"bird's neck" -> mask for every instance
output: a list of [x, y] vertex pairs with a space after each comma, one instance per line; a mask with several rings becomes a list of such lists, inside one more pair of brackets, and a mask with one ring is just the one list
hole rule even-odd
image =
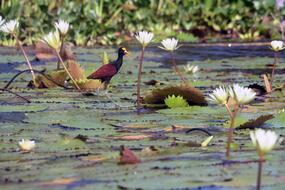
[[117, 60], [112, 63], [115, 65], [115, 66], [118, 71], [121, 67], [123, 63], [123, 55], [122, 54], [118, 54], [118, 56]]

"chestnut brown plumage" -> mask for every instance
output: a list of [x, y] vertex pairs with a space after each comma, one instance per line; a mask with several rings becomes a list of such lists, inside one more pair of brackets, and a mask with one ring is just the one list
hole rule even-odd
[[118, 56], [117, 60], [116, 60], [104, 65], [97, 69], [97, 70], [87, 77], [87, 79], [95, 79], [99, 80], [104, 83], [106, 89], [107, 86], [110, 82], [113, 76], [117, 74], [121, 67], [123, 63], [123, 56], [128, 54], [128, 52], [125, 47], [120, 47], [118, 50]]

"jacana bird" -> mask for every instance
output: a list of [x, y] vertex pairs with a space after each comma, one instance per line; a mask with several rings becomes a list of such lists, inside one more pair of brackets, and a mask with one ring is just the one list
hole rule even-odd
[[106, 89], [112, 78], [112, 77], [116, 75], [120, 69], [123, 63], [123, 57], [128, 54], [128, 52], [125, 47], [120, 47], [118, 50], [118, 56], [117, 60], [116, 60], [104, 65], [97, 69], [97, 70], [87, 77], [87, 79], [97, 79], [104, 83], [104, 88]]

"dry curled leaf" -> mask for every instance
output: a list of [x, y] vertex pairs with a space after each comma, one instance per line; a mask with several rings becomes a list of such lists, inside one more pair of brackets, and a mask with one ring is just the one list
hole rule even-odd
[[119, 140], [141, 140], [152, 137], [149, 135], [127, 135], [129, 136], [114, 137], [114, 139]]
[[123, 146], [121, 146], [120, 154], [120, 158], [118, 164], [136, 164], [141, 162], [139, 158], [129, 149]]
[[162, 105], [165, 107], [164, 99], [168, 97], [170, 95], [181, 96], [187, 101], [189, 105], [193, 105], [206, 106], [207, 102], [204, 95], [203, 94], [199, 89], [195, 88], [194, 87], [187, 84], [181, 84], [183, 85], [174, 86], [170, 86], [162, 88], [155, 89], [153, 90], [144, 97], [144, 103], [148, 105]]
[[[36, 58], [41, 60], [52, 59], [57, 59], [56, 52], [46, 44], [41, 41], [38, 41], [35, 45]], [[63, 60], [63, 61], [70, 60], [75, 60], [76, 58], [72, 50], [72, 44], [68, 43], [64, 43], [63, 47], [63, 51], [60, 53]]]
[[85, 72], [85, 70], [81, 68], [81, 67], [76, 61], [72, 60], [68, 60], [67, 63], [68, 67], [68, 71], [69, 71], [74, 80], [86, 79]]
[[62, 179], [57, 179], [49, 181], [42, 182], [38, 185], [45, 186], [58, 186], [62, 185], [62, 186], [71, 184], [72, 183], [76, 181], [78, 179], [74, 178], [60, 178]]

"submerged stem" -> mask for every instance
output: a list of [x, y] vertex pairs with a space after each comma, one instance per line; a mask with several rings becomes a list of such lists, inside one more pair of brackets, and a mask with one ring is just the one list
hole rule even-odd
[[261, 185], [262, 171], [262, 167], [264, 160], [262, 156], [260, 156], [258, 163], [258, 170], [257, 179], [256, 190], [260, 190], [261, 189]]
[[36, 85], [36, 80], [35, 80], [36, 78], [32, 67], [30, 62], [24, 49], [21, 42], [18, 37], [14, 32], [13, 34], [12, 34], [14, 38], [15, 38], [18, 45], [22, 52], [27, 64], [32, 76], [32, 79], [35, 85]]
[[138, 73], [137, 88], [137, 108], [139, 109], [141, 105], [140, 98], [140, 87], [142, 72], [142, 67], [144, 55], [145, 48], [143, 45], [142, 48], [139, 64], [138, 67]]
[[78, 85], [75, 80], [74, 80], [72, 76], [65, 65], [58, 51], [56, 49], [56, 53], [59, 60], [66, 72], [72, 81], [76, 88], [80, 91], [81, 91], [80, 87]]
[[172, 63], [176, 72], [179, 76], [182, 81], [185, 82], [186, 82], [186, 81], [182, 74], [177, 66], [176, 61], [175, 61], [173, 52], [171, 52], [171, 55]]
[[230, 155], [231, 145], [233, 138], [233, 134], [235, 125], [235, 121], [238, 111], [238, 105], [235, 105], [234, 109], [232, 113], [230, 127], [228, 131], [228, 136], [227, 145], [226, 154], [227, 160], [230, 160]]

